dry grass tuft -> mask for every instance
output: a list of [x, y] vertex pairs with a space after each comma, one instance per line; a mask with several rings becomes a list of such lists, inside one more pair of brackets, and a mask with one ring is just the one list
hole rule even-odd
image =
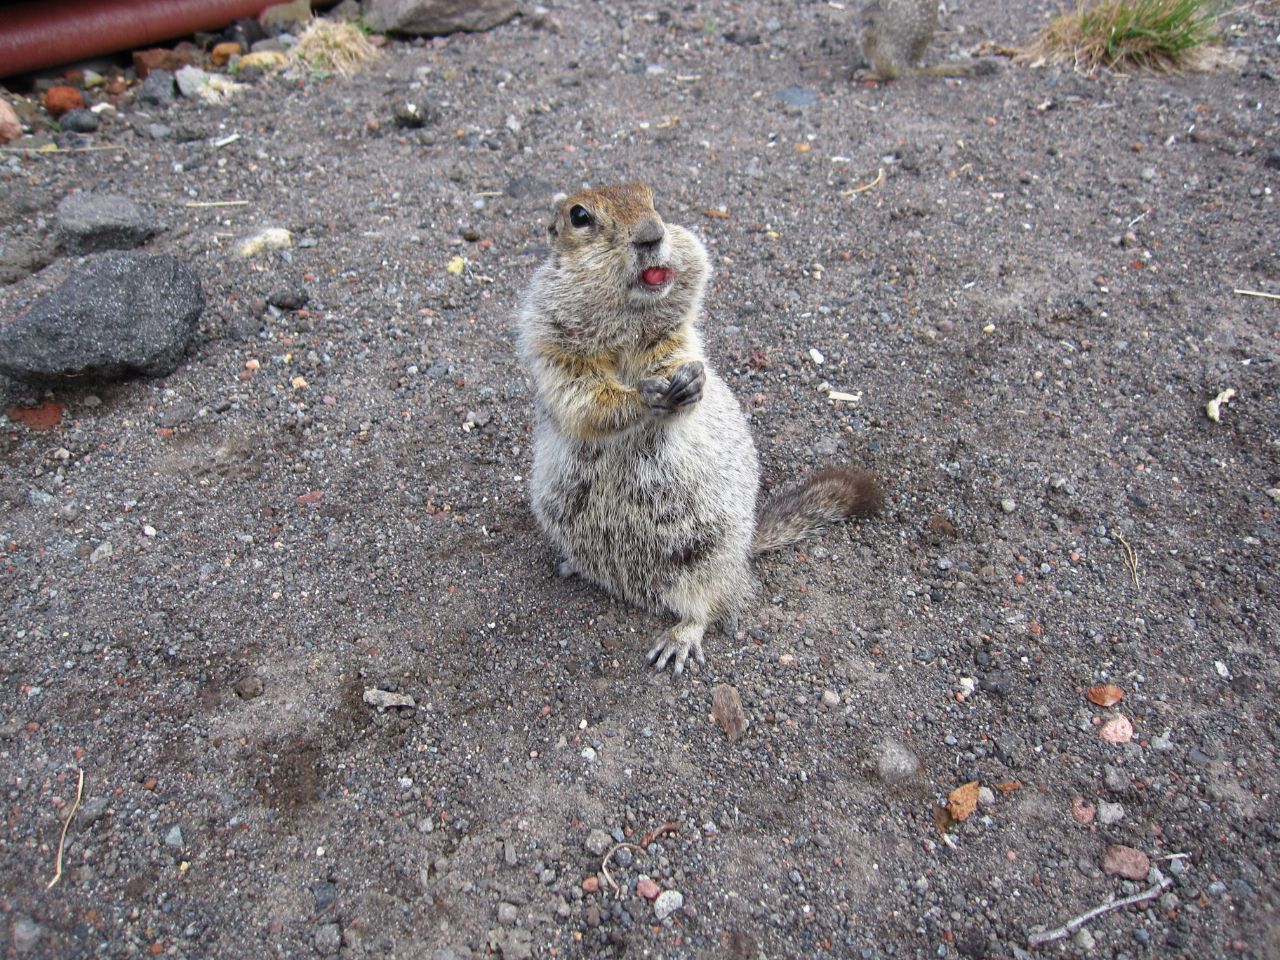
[[353, 74], [365, 63], [377, 57], [378, 51], [359, 28], [351, 23], [317, 18], [303, 31], [291, 52], [293, 58], [311, 69], [335, 72], [345, 76]]
[[1213, 0], [1101, 0], [1088, 7], [1083, 4], [1074, 12], [1057, 17], [1044, 28], [1019, 59], [1028, 62], [1070, 63], [1087, 73], [1099, 67], [1172, 71], [1197, 68], [1207, 62], [1205, 47], [1218, 38]]

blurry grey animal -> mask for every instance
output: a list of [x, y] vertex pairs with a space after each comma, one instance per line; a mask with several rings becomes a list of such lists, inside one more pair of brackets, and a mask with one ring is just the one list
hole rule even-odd
[[863, 50], [878, 78], [885, 81], [916, 76], [949, 77], [965, 77], [995, 73], [998, 69], [994, 61], [981, 60], [964, 63], [950, 63], [927, 67], [917, 66], [936, 30], [938, 21], [938, 0], [870, 0], [864, 7]]

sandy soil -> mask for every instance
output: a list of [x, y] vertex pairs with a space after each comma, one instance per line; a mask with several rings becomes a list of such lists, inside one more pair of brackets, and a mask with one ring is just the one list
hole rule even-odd
[[[1017, 67], [974, 81], [859, 82], [854, 5], [563, 2], [485, 34], [387, 46], [376, 66], [355, 77], [266, 77], [226, 104], [143, 108], [126, 96], [95, 135], [42, 134], [33, 141], [120, 149], [64, 154], [0, 153], [0, 222], [9, 259], [49, 267], [0, 290], [4, 320], [78, 267], [51, 247], [57, 201], [74, 189], [124, 193], [168, 225], [145, 246], [195, 266], [209, 297], [197, 345], [172, 377], [44, 392], [5, 381], [3, 405], [63, 404], [53, 430], [0, 422], [0, 736], [6, 818], [0, 833], [0, 909], [8, 948], [42, 956], [751, 957], [1022, 957], [1032, 935], [1123, 895], [1155, 893], [1036, 953], [1114, 958], [1280, 956], [1277, 776], [1278, 303], [1234, 290], [1280, 291], [1280, 57], [1275, 3], [1238, 6], [1223, 22], [1230, 63], [1209, 74], [1125, 77]], [[701, 232], [716, 262], [703, 331], [713, 360], [750, 414], [769, 483], [834, 461], [873, 466], [890, 494], [886, 513], [759, 562], [760, 591], [734, 638], [709, 637], [705, 669], [651, 677], [642, 656], [665, 622], [563, 579], [526, 506], [531, 393], [512, 351], [512, 319], [556, 192], [636, 177], [651, 183], [663, 216]], [[945, 13], [931, 61], [1028, 40], [1051, 6], [1003, 1]], [[712, 688], [736, 686], [750, 726], [732, 742], [710, 718]], [[264, 225], [293, 232], [286, 253], [239, 259], [233, 241]], [[957, 824], [940, 812], [953, 790], [977, 781], [979, 809]], [[47, 889], [80, 769], [85, 779], [56, 887]], [[383, 709], [364, 702], [370, 688], [410, 695], [417, 706]], [[684, 905], [662, 921], [644, 893], [678, 891]], [[1119, 686], [1124, 700], [1099, 708], [1085, 696], [1098, 683]], [[1150, 857], [1117, 875], [1112, 844]], [[268, 297], [308, 293], [303, 311], [268, 307]], [[1204, 405], [1226, 387], [1237, 391], [1214, 423]], [[417, 104], [424, 126], [401, 126], [405, 103]]]

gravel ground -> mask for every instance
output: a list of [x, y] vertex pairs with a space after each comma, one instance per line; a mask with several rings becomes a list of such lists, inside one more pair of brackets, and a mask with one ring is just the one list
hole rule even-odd
[[[194, 266], [208, 296], [197, 345], [173, 375], [45, 393], [0, 380], [5, 408], [52, 400], [66, 409], [53, 430], [0, 422], [0, 749], [6, 817], [0, 835], [0, 912], [8, 950], [42, 956], [805, 957], [1025, 957], [1031, 935], [1122, 896], [1154, 890], [1152, 899], [1102, 915], [1038, 955], [1112, 958], [1280, 956], [1276, 626], [1280, 479], [1276, 303], [1232, 290], [1280, 291], [1280, 56], [1275, 2], [1237, 6], [1223, 22], [1230, 62], [1210, 74], [1123, 77], [1015, 67], [974, 81], [859, 82], [853, 5], [683, 2], [617, 6], [567, 0], [483, 34], [387, 45], [377, 64], [354, 78], [264, 77], [226, 105], [142, 106], [126, 94], [95, 134], [56, 134], [58, 143], [122, 148], [69, 154], [0, 153], [7, 320], [78, 267], [55, 249], [56, 205], [74, 189], [125, 194], [166, 225], [145, 247]], [[709, 637], [707, 667], [653, 678], [642, 657], [665, 622], [562, 579], [526, 505], [531, 393], [511, 348], [514, 306], [545, 247], [543, 229], [556, 192], [638, 177], [651, 183], [664, 217], [700, 231], [715, 261], [704, 329], [711, 356], [749, 412], [769, 480], [837, 461], [874, 466], [890, 493], [886, 513], [759, 562], [760, 591], [735, 638]], [[1003, 1], [945, 14], [930, 60], [1028, 40], [1051, 6]], [[713, 687], [735, 686], [749, 726], [732, 741], [711, 718]], [[294, 247], [241, 259], [234, 241], [266, 225], [290, 229]], [[47, 889], [80, 768], [85, 775], [57, 886]], [[943, 811], [953, 790], [977, 781], [979, 807], [960, 822]], [[1120, 687], [1124, 700], [1101, 708], [1084, 696], [1096, 684]], [[409, 695], [413, 708], [368, 704], [369, 689]], [[1204, 404], [1228, 387], [1237, 392], [1213, 423]]]

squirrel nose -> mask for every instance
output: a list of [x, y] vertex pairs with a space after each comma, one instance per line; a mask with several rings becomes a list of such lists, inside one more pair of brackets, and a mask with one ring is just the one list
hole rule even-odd
[[637, 226], [633, 232], [632, 237], [632, 244], [643, 252], [652, 252], [662, 240], [665, 234], [664, 224], [661, 219], [656, 216], [652, 216]]

